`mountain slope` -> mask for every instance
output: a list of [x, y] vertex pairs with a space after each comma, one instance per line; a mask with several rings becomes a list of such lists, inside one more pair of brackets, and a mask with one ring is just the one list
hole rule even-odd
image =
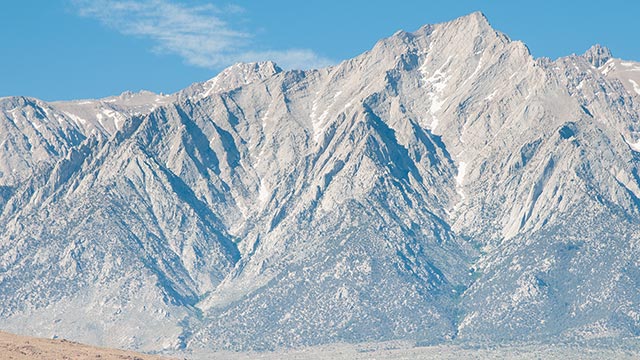
[[0, 98], [2, 137], [0, 172], [0, 312], [2, 328], [48, 336], [55, 332], [80, 341], [146, 350], [177, 349], [258, 350], [329, 343], [403, 339], [434, 343], [457, 341], [549, 340], [556, 337], [575, 338], [636, 336], [639, 329], [637, 255], [640, 178], [638, 174], [640, 97], [634, 86], [637, 64], [614, 59], [605, 47], [596, 46], [583, 55], [557, 59], [533, 59], [525, 45], [494, 30], [482, 14], [476, 13], [446, 23], [426, 26], [413, 33], [399, 32], [377, 43], [372, 50], [330, 68], [306, 71], [284, 71], [271, 62], [233, 65], [215, 78], [172, 95], [126, 94], [114, 98], [48, 104], [31, 98]]

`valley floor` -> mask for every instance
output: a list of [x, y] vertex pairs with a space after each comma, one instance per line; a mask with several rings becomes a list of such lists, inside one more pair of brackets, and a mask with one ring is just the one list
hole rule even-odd
[[568, 345], [523, 345], [493, 346], [489, 348], [465, 347], [454, 345], [446, 345], [417, 347], [402, 343], [382, 343], [380, 344], [356, 345], [343, 344], [313, 347], [305, 349], [259, 353], [237, 353], [229, 352], [189, 354], [188, 359], [213, 359], [246, 360], [252, 359], [271, 360], [281, 359], [290, 360], [324, 359], [328, 360], [375, 359], [379, 360], [424, 359], [506, 359], [581, 359], [640, 359], [640, 350], [635, 345], [614, 346]]
[[[537, 344], [495, 346], [488, 347], [451, 345], [417, 346], [408, 342], [393, 342], [358, 344], [338, 344], [312, 347], [301, 349], [266, 352], [199, 352], [176, 354], [173, 358], [187, 359], [264, 360], [296, 360], [319, 359], [345, 360], [358, 359], [398, 360], [403, 359], [538, 359], [640, 359], [640, 342], [631, 340], [620, 344], [563, 344], [559, 345]], [[0, 360], [52, 360], [65, 359], [82, 360], [89, 359], [112, 360], [169, 360], [170, 358], [137, 353], [130, 351], [95, 347], [65, 340], [36, 338], [0, 332]]]

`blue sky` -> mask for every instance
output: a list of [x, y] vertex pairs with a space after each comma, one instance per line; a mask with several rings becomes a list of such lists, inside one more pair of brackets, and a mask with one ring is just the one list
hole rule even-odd
[[425, 24], [447, 21], [480, 9], [495, 28], [526, 43], [536, 57], [545, 56], [555, 58], [573, 53], [582, 53], [595, 42], [608, 46], [616, 57], [640, 61], [640, 28], [637, 17], [640, 12], [640, 2], [612, 0], [606, 1], [503, 1], [353, 0], [302, 1], [298, 0], [239, 0], [233, 1], [171, 0], [21, 0], [4, 2], [0, 14], [0, 96], [23, 95], [49, 100], [104, 97], [128, 90], [137, 91], [142, 89], [169, 93], [212, 77], [226, 66], [238, 61], [273, 59], [284, 67], [314, 67], [339, 62], [369, 49], [379, 39], [401, 29], [412, 31]]

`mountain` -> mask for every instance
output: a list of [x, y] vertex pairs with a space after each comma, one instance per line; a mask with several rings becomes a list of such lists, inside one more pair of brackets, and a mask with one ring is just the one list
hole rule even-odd
[[480, 12], [450, 22], [425, 26], [413, 33], [400, 31], [376, 44], [370, 51], [332, 67], [306, 71], [284, 71], [272, 62], [233, 65], [212, 79], [174, 94], [128, 93], [106, 99], [49, 103], [25, 97], [0, 98], [0, 325], [3, 330], [49, 337], [55, 335], [88, 343], [148, 351], [207, 350], [261, 350], [333, 343], [408, 340], [425, 344], [634, 338], [640, 333], [640, 273], [638, 269], [640, 230], [640, 63], [618, 60], [603, 46], [556, 60], [533, 58], [524, 44], [494, 30]]

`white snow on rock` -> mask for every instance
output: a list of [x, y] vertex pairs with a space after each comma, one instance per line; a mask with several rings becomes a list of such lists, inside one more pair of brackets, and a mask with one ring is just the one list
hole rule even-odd
[[639, 95], [640, 95], [640, 84], [639, 84], [635, 81], [631, 79], [629, 79], [629, 81], [633, 86], [634, 91]]
[[640, 152], [640, 141], [633, 143], [627, 143], [631, 149], [637, 152]]

